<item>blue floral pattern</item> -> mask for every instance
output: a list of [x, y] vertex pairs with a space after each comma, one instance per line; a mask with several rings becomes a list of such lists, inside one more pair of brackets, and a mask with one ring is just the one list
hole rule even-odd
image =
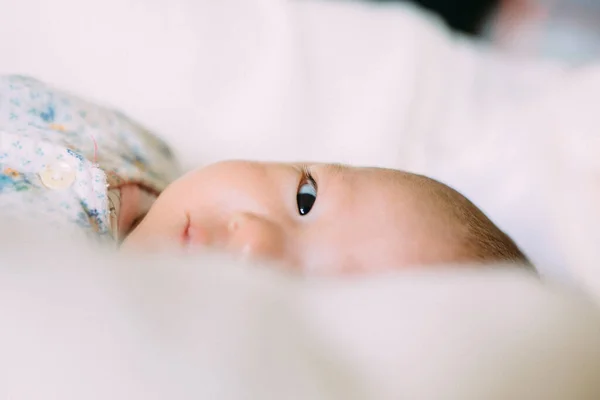
[[0, 194], [11, 191], [16, 191], [16, 192], [28, 190], [31, 186], [31, 184], [27, 178], [23, 175], [17, 171], [11, 168], [4, 168], [0, 173]]
[[[173, 155], [168, 146], [146, 130], [118, 112], [104, 108], [48, 86], [32, 78], [11, 75], [0, 77], [0, 209], [13, 215], [26, 215], [40, 221], [47, 221], [53, 226], [78, 226], [94, 237], [110, 237], [107, 190], [118, 190], [119, 186], [129, 183], [139, 184], [158, 193], [164, 189], [180, 172]], [[40, 177], [41, 172], [57, 163], [68, 166], [74, 172], [74, 181], [66, 188], [48, 188]]]

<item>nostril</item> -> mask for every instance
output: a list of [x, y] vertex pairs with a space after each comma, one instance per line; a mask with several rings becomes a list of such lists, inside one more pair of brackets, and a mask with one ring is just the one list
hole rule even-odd
[[230, 233], [234, 233], [241, 230], [246, 230], [249, 225], [252, 226], [257, 219], [253, 214], [242, 212], [238, 212], [231, 216], [227, 226], [227, 228]]
[[231, 219], [228, 225], [228, 231], [230, 232], [234, 232], [238, 230], [240, 224], [239, 217], [235, 217]]

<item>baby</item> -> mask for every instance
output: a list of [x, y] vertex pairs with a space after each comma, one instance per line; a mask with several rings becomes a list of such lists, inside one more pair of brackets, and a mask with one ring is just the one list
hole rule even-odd
[[398, 171], [373, 168], [354, 168], [337, 165], [315, 164], [282, 164], [239, 161], [226, 161], [188, 173], [168, 187], [158, 198], [147, 215], [125, 240], [123, 247], [147, 251], [163, 249], [215, 248], [254, 258], [278, 260], [295, 269], [331, 273], [371, 272], [378, 268], [384, 269], [416, 265], [431, 265], [445, 263], [477, 263], [506, 261], [527, 265], [528, 261], [512, 240], [500, 230], [472, 203], [453, 189], [426, 177]]
[[72, 229], [77, 236], [83, 233], [106, 242], [122, 244], [122, 249], [144, 251], [191, 251], [195, 249], [212, 248], [254, 258], [274, 260], [301, 271], [310, 269], [325, 273], [371, 272], [375, 269], [447, 263], [476, 263], [506, 261], [527, 264], [527, 260], [515, 244], [467, 199], [445, 185], [425, 177], [392, 170], [313, 164], [282, 164], [233, 161], [219, 163], [187, 174], [170, 184], [179, 173], [174, 157], [165, 144], [122, 115], [53, 89], [33, 79], [16, 76], [0, 77], [0, 209], [66, 230]]

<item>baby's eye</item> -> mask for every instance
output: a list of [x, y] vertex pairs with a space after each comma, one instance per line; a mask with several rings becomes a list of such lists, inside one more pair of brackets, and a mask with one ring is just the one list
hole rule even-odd
[[299, 214], [303, 216], [310, 212], [316, 200], [317, 193], [317, 189], [316, 184], [313, 178], [308, 175], [301, 184], [298, 189], [297, 197], [297, 203]]

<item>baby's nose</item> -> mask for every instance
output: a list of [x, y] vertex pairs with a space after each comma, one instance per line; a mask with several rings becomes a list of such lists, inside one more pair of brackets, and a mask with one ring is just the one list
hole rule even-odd
[[236, 213], [230, 220], [228, 225], [229, 237], [229, 248], [234, 252], [248, 258], [264, 258], [274, 260], [284, 260], [285, 256], [285, 239], [283, 230], [279, 225], [261, 216], [250, 213]]

